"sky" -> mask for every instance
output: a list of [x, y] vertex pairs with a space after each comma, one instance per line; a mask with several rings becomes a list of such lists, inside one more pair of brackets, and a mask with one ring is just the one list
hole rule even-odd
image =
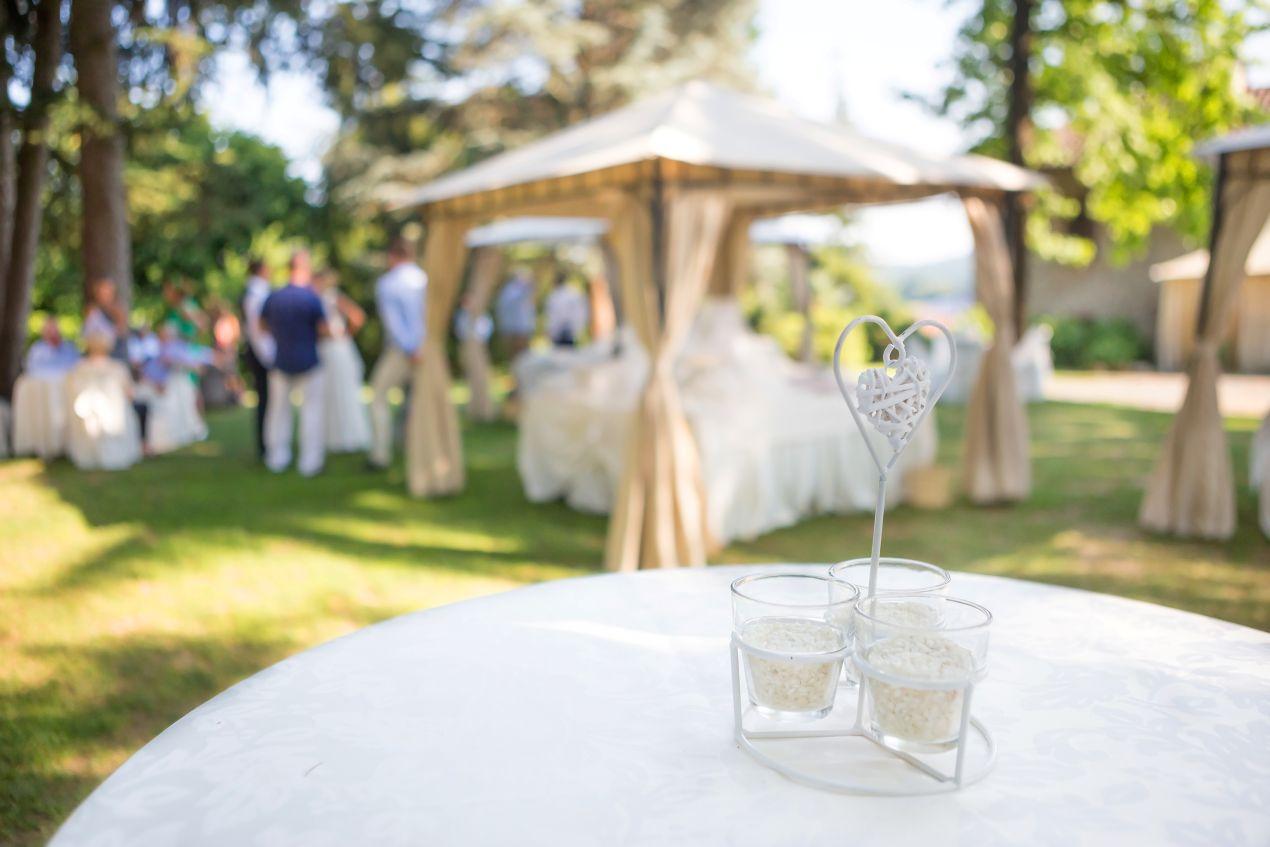
[[[818, 120], [832, 120], [841, 102], [851, 124], [862, 133], [939, 154], [959, 153], [969, 143], [955, 123], [933, 116], [920, 105], [901, 98], [902, 91], [933, 95], [952, 74], [947, 66], [958, 27], [974, 6], [965, 0], [759, 0], [758, 39], [750, 57], [762, 87], [798, 114]], [[274, 74], [267, 89], [257, 82], [244, 56], [228, 53], [220, 59], [215, 81], [204, 102], [215, 125], [249, 130], [282, 147], [292, 161], [295, 173], [312, 181], [320, 175], [320, 158], [338, 126], [335, 115], [323, 105], [319, 86], [306, 74]], [[970, 254], [971, 236], [958, 202], [946, 197], [926, 201], [860, 211], [853, 224], [853, 235], [866, 248], [873, 263], [883, 265], [917, 265]], [[1264, 66], [1255, 78], [1260, 85], [1270, 83]], [[1270, 35], [1259, 40], [1270, 56]]]

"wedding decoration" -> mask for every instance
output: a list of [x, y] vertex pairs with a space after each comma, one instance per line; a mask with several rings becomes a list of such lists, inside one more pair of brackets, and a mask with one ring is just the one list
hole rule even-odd
[[[995, 743], [985, 727], [970, 715], [974, 689], [985, 673], [990, 613], [979, 605], [945, 595], [949, 573], [929, 563], [880, 557], [888, 476], [917, 429], [946, 389], [956, 365], [956, 350], [948, 329], [935, 321], [920, 320], [898, 335], [878, 316], [863, 316], [849, 323], [840, 334], [834, 353], [834, 374], [853, 421], [862, 434], [879, 475], [870, 557], [839, 563], [826, 574], [768, 574], [743, 577], [732, 583], [733, 621], [731, 652], [735, 741], [755, 760], [798, 782], [828, 790], [877, 795], [916, 795], [954, 791], [987, 775], [995, 758]], [[881, 328], [888, 340], [881, 366], [863, 370], [852, 386], [843, 376], [840, 359], [845, 340], [865, 322]], [[926, 327], [941, 335], [948, 346], [949, 370], [935, 383], [926, 362], [911, 353], [905, 342]], [[849, 686], [857, 681], [855, 721], [844, 728], [835, 708], [840, 669]], [[823, 722], [822, 726], [796, 730], [751, 725], [755, 722]], [[814, 756], [813, 750], [829, 750], [830, 738], [857, 745]], [[909, 766], [897, 769], [886, 761], [889, 756]], [[940, 757], [952, 757], [950, 770]]]

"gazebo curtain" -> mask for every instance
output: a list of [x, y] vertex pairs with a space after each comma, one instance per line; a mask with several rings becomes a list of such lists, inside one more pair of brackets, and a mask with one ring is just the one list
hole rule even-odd
[[664, 284], [658, 293], [653, 265], [653, 222], [648, 207], [632, 198], [622, 204], [614, 214], [609, 236], [619, 267], [619, 278], [626, 318], [650, 354], [649, 376], [632, 419], [627, 443], [625, 469], [610, 520], [605, 565], [614, 570], [704, 565], [709, 544], [704, 487], [697, 448], [681, 403], [672, 366], [710, 283], [733, 204], [725, 194], [689, 191], [672, 195], [666, 204], [663, 234], [665, 247]]
[[[1270, 181], [1251, 167], [1259, 150], [1228, 154], [1222, 164], [1224, 173], [1219, 178], [1219, 194], [1197, 339], [1188, 370], [1189, 383], [1185, 399], [1165, 440], [1163, 450], [1149, 480], [1138, 520], [1147, 529], [1184, 536], [1227, 539], [1235, 529], [1235, 504], [1232, 468], [1217, 398], [1217, 383], [1220, 373], [1219, 348], [1234, 307], [1250, 249], [1270, 215]], [[1266, 488], [1263, 482], [1263, 521]]]
[[786, 250], [789, 268], [791, 292], [795, 307], [803, 317], [803, 329], [800, 347], [800, 359], [804, 362], [811, 362], [814, 357], [814, 326], [811, 314], [812, 295], [809, 275], [810, 269], [810, 258], [807, 248], [801, 244], [786, 244]]
[[443, 219], [428, 223], [423, 262], [428, 279], [426, 298], [426, 336], [413, 377], [406, 435], [406, 471], [408, 490], [415, 497], [450, 495], [462, 490], [465, 479], [458, 414], [449, 397], [451, 381], [445, 346], [449, 322], [463, 273], [467, 250], [464, 240], [469, 224], [459, 219]]
[[[470, 392], [466, 415], [473, 421], [489, 421], [495, 419], [496, 411], [490, 389], [490, 370], [488, 340], [480, 338], [470, 328], [460, 347], [460, 360]], [[466, 296], [469, 320], [474, 321], [487, 311], [504, 264], [501, 251], [495, 246], [484, 246], [473, 251], [472, 266]]]
[[1028, 426], [1025, 409], [1018, 392], [1010, 354], [1017, 337], [1014, 319], [1014, 293], [1011, 267], [999, 208], [977, 197], [964, 197], [964, 204], [974, 239], [977, 298], [992, 319], [995, 329], [992, 342], [984, 357], [968, 403], [966, 423], [965, 485], [969, 498], [977, 504], [1023, 500], [1028, 496], [1031, 486]]
[[718, 254], [711, 275], [709, 285], [709, 294], [714, 297], [737, 297], [744, 288], [749, 275], [751, 243], [749, 236], [749, 229], [754, 219], [753, 215], [737, 210], [731, 216], [718, 249]]

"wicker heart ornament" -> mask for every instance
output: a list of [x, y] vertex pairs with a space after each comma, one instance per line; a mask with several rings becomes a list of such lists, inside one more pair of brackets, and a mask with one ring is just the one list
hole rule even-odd
[[[918, 427], [947, 387], [956, 363], [956, 352], [951, 333], [940, 323], [929, 320], [917, 321], [898, 336], [879, 316], [861, 316], [848, 324], [840, 335], [834, 353], [834, 373], [840, 390], [856, 424], [864, 435], [866, 423], [886, 438], [893, 452], [888, 462], [882, 462], [868, 437], [864, 441], [880, 471], [885, 475], [911, 440]], [[847, 337], [862, 323], [871, 323], [881, 328], [888, 338], [881, 367], [870, 368], [861, 372], [852, 391], [843, 376], [840, 361], [841, 351]], [[948, 346], [950, 366], [948, 372], [938, 384], [933, 384], [929, 368], [924, 361], [908, 351], [904, 342], [923, 327], [931, 327], [942, 334]]]

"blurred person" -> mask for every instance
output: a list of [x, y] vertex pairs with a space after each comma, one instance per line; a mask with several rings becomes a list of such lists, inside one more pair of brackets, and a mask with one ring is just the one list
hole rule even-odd
[[241, 334], [240, 324], [235, 314], [218, 299], [212, 302], [207, 312], [212, 342], [209, 366], [205, 371], [201, 385], [204, 406], [223, 407], [237, 405], [241, 391], [241, 382], [237, 373], [238, 346]]
[[535, 287], [533, 280], [525, 269], [519, 267], [504, 285], [498, 295], [495, 308], [497, 330], [510, 362], [528, 347], [536, 327]]
[[31, 376], [63, 376], [76, 364], [80, 357], [78, 349], [63, 337], [57, 322], [53, 316], [47, 316], [41, 326], [40, 336], [28, 349], [24, 364], [24, 373]]
[[95, 334], [109, 338], [111, 347], [111, 356], [120, 361], [127, 361], [126, 338], [128, 330], [127, 314], [118, 297], [117, 287], [112, 279], [104, 277], [95, 280], [91, 283], [89, 300], [86, 304], [82, 330], [82, 336], [86, 343], [88, 336]]
[[152, 383], [147, 383], [147, 370], [152, 367], [151, 363], [160, 357], [160, 340], [148, 324], [139, 324], [132, 329], [126, 343], [127, 356], [135, 386], [132, 402], [139, 424], [143, 454], [147, 456], [151, 455], [148, 442], [150, 410], [153, 400]]
[[305, 476], [314, 476], [322, 470], [325, 457], [325, 434], [324, 381], [317, 347], [319, 338], [329, 335], [322, 301], [312, 289], [311, 260], [307, 251], [299, 250], [292, 255], [289, 265], [289, 282], [269, 295], [261, 309], [260, 323], [275, 339], [274, 367], [269, 372], [270, 398], [265, 421], [266, 466], [275, 473], [283, 471], [291, 464], [293, 416], [291, 393], [296, 390], [301, 396], [298, 471]]
[[275, 355], [275, 343], [273, 338], [262, 326], [260, 320], [261, 309], [272, 291], [267, 268], [262, 258], [251, 259], [248, 268], [249, 273], [241, 304], [247, 342], [244, 346], [243, 360], [257, 396], [255, 415], [255, 437], [258, 457], [263, 461], [265, 457], [264, 432], [265, 420], [269, 399], [268, 370], [272, 368]]
[[570, 285], [566, 274], [561, 272], [556, 275], [555, 286], [546, 299], [544, 307], [547, 335], [555, 346], [573, 347], [581, 337], [588, 321], [588, 308], [586, 296], [574, 286]]
[[197, 341], [201, 333], [208, 329], [208, 319], [190, 290], [189, 284], [169, 281], [164, 283], [161, 293], [166, 305], [161, 324], [174, 324], [180, 337], [189, 342]]
[[332, 271], [326, 270], [316, 276], [314, 286], [323, 304], [329, 335], [319, 342], [318, 351], [323, 370], [326, 426], [326, 448], [332, 452], [353, 452], [368, 450], [371, 441], [369, 420], [360, 396], [365, 374], [363, 362], [352, 337], [365, 323], [365, 313], [358, 305], [339, 290], [337, 278]]
[[396, 237], [390, 245], [388, 253], [388, 270], [376, 281], [376, 306], [384, 331], [384, 345], [370, 377], [373, 394], [371, 406], [372, 445], [368, 460], [371, 467], [384, 469], [391, 463], [393, 446], [392, 415], [388, 395], [391, 390], [408, 384], [420, 357], [425, 336], [425, 303], [427, 276], [413, 260], [413, 246], [404, 238]]
[[493, 332], [494, 327], [493, 320], [487, 312], [473, 314], [473, 298], [469, 293], [465, 293], [461, 298], [454, 317], [454, 331], [457, 340], [461, 342], [466, 341], [470, 338], [478, 341], [483, 345], [488, 344]]

